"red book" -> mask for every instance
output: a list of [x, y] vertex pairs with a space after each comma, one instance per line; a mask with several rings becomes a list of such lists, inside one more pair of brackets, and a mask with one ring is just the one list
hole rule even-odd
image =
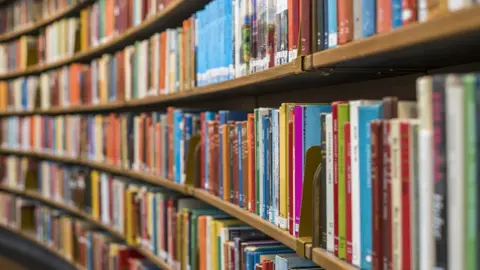
[[390, 32], [392, 27], [392, 4], [391, 0], [377, 0], [377, 33], [381, 33]]
[[340, 44], [344, 44], [349, 42], [353, 40], [353, 0], [338, 0], [338, 33], [339, 31], [338, 42]]
[[337, 257], [338, 255], [339, 235], [338, 223], [339, 225], [338, 218], [338, 160], [338, 105], [346, 102], [342, 101], [337, 101], [332, 103], [332, 111], [333, 133], [333, 161], [334, 169], [333, 173], [334, 179], [334, 225], [335, 223], [334, 232], [334, 252]]
[[162, 146], [161, 141], [162, 143], [161, 123], [156, 123], [154, 129], [155, 127], [155, 146], [156, 150], [155, 155], [155, 168], [156, 166], [154, 173], [158, 175], [162, 175], [163, 173], [162, 171], [161, 173], [162, 161], [161, 153], [162, 149]]
[[219, 121], [215, 120], [216, 121], [209, 121], [207, 125], [208, 130], [209, 146], [208, 152], [209, 150], [209, 169], [208, 167], [209, 173], [209, 180], [207, 190], [215, 195], [219, 195], [218, 184], [218, 169], [217, 164], [219, 164], [218, 158], [219, 146]]
[[[386, 202], [384, 199], [384, 208], [383, 228], [386, 232], [386, 238], [383, 243], [383, 249], [386, 253], [384, 255], [384, 270], [387, 266], [390, 270], [392, 266], [393, 249], [392, 251], [392, 232], [391, 219], [392, 215], [391, 190], [391, 148], [389, 140], [390, 134], [390, 122], [386, 120], [383, 125], [383, 148], [384, 162], [383, 167], [385, 171], [384, 176], [383, 187], [386, 192]], [[385, 193], [384, 198], [385, 200]]]
[[247, 119], [247, 126], [248, 160], [248, 210], [252, 212], [256, 212], [256, 192], [255, 185], [256, 181], [255, 160], [255, 141], [254, 118], [254, 114], [249, 112]]
[[383, 231], [382, 224], [383, 198], [383, 188], [382, 184], [383, 174], [383, 158], [382, 145], [383, 141], [382, 124], [382, 120], [376, 120], [371, 122], [370, 129], [371, 127], [371, 166], [372, 188], [372, 262], [372, 269], [383, 270], [383, 265], [382, 261], [383, 257], [382, 238]]
[[402, 21], [403, 25], [409, 24], [417, 21], [417, 0], [402, 0]]
[[294, 54], [289, 55], [289, 61], [294, 60], [291, 58], [296, 58], [296, 53], [298, 41], [298, 32], [300, 23], [299, 21], [299, 17], [300, 13], [299, 10], [300, 6], [299, 1], [301, 0], [288, 0], [288, 40], [289, 52]]
[[402, 121], [400, 124], [400, 141], [401, 169], [401, 196], [402, 201], [401, 212], [401, 218], [402, 222], [401, 226], [402, 234], [402, 240], [401, 244], [402, 248], [402, 256], [401, 260], [403, 269], [409, 270], [411, 265], [411, 248], [410, 207], [411, 194], [410, 193], [410, 183], [411, 179], [410, 170], [410, 123], [406, 121]]
[[[289, 111], [290, 117], [289, 123], [288, 140], [289, 140], [288, 159], [289, 172], [288, 185], [289, 189], [288, 190], [288, 195], [289, 201], [293, 200], [294, 196], [293, 193], [294, 190], [293, 185], [294, 181], [293, 166], [293, 148], [294, 140], [293, 142], [294, 126], [294, 120], [293, 122], [294, 117], [293, 115], [294, 110], [293, 109]], [[289, 203], [288, 225], [289, 231], [291, 235], [294, 235], [294, 212], [293, 214], [294, 207], [293, 203]]]
[[351, 150], [350, 141], [351, 143], [350, 123], [344, 123], [344, 133], [345, 157], [345, 161], [346, 191], [345, 190], [346, 196], [346, 234], [347, 252], [346, 257], [347, 261], [351, 263], [353, 256], [352, 251], [353, 253], [352, 238], [352, 187], [351, 164]]
[[312, 26], [311, 17], [312, 13], [311, 8], [312, 10], [312, 5], [311, 0], [300, 0], [300, 16], [301, 30], [300, 35], [301, 33], [301, 54], [304, 56], [311, 54], [311, 24]]

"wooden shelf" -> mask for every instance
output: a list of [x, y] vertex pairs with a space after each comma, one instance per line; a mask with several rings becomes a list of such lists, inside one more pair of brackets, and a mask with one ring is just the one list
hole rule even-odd
[[190, 16], [197, 10], [198, 10], [211, 0], [198, 0], [194, 1], [188, 0], [174, 0], [162, 11], [152, 17], [148, 18], [140, 24], [127, 30], [123, 33], [98, 46], [94, 47], [82, 52], [77, 52], [71, 57], [46, 64], [31, 66], [24, 70], [16, 71], [0, 75], [0, 80], [5, 80], [28, 75], [33, 75], [59, 67], [77, 62], [88, 62], [107, 53], [112, 53], [132, 44], [136, 41], [148, 38], [155, 33], [159, 32], [168, 28], [178, 26], [182, 21]]
[[[17, 195], [35, 200], [40, 202], [53, 208], [60, 209], [65, 211], [71, 214], [79, 217], [88, 222], [96, 227], [101, 229], [107, 232], [118, 239], [122, 240], [123, 242], [127, 242], [124, 236], [109, 225], [104, 224], [83, 211], [80, 210], [75, 207], [66, 204], [52, 199], [46, 198], [37, 192], [31, 191], [25, 191], [5, 186], [6, 185], [0, 185], [0, 191], [2, 191]], [[149, 259], [149, 260], [162, 269], [171, 269], [169, 265], [164, 262], [164, 261], [148, 250], [144, 248], [140, 247], [133, 247], [140, 253]]]
[[82, 265], [77, 264], [62, 253], [54, 248], [42, 242], [32, 235], [15, 229], [6, 225], [2, 224], [0, 224], [0, 228], [21, 236], [26, 239], [43, 248], [47, 250], [51, 253], [55, 255], [57, 257], [62, 259], [79, 270], [85, 270], [85, 269]]
[[[0, 154], [24, 156], [41, 159], [84, 166], [113, 174], [127, 177], [153, 185], [168, 188], [184, 194], [192, 196], [217, 208], [261, 231], [292, 249], [296, 250], [296, 238], [288, 233], [256, 215], [229, 202], [223, 200], [207, 192], [202, 189], [176, 183], [165, 178], [135, 171], [120, 169], [114, 167], [103, 163], [65, 157], [60, 157], [55, 155], [23, 151], [0, 149]], [[353, 266], [339, 259], [325, 251], [315, 249], [312, 260], [320, 266], [329, 269], [356, 269]]]
[[39, 21], [26, 26], [20, 29], [0, 34], [0, 43], [4, 42], [20, 37], [20, 36], [35, 33], [41, 28], [56, 21], [61, 19], [72, 15], [78, 12], [83, 8], [93, 2], [93, 0], [85, 0], [79, 3], [71, 5], [57, 12], [51, 16], [44, 18]]

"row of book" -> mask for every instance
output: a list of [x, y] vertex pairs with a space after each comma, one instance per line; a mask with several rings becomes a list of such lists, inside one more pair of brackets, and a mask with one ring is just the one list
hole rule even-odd
[[43, 205], [37, 202], [12, 195], [4, 192], [0, 192], [0, 208], [1, 224], [34, 237], [39, 241], [56, 250], [68, 259], [88, 270], [124, 269], [147, 270], [160, 269], [146, 260], [134, 249], [117, 241], [112, 237], [89, 224], [66, 213]]
[[[239, 111], [203, 111], [170, 107], [165, 114], [157, 112], [84, 115], [13, 117], [1, 118], [1, 144], [6, 148], [45, 152], [96, 161], [169, 179], [178, 183], [185, 183], [188, 151], [199, 151], [198, 187], [207, 190], [223, 199], [250, 211], [297, 236], [299, 232], [301, 209], [312, 209], [314, 246], [319, 246], [360, 267], [385, 268], [390, 265], [397, 269], [405, 267], [428, 269], [434, 266], [462, 269], [476, 264], [477, 211], [475, 204], [478, 191], [475, 180], [477, 133], [475, 126], [477, 106], [476, 95], [480, 79], [476, 74], [457, 75], [451, 74], [420, 78], [418, 82], [418, 109], [415, 101], [399, 101], [393, 97], [377, 100], [338, 101], [330, 104], [304, 104], [284, 103], [278, 108], [257, 108], [253, 112]], [[321, 164], [314, 179], [313, 197], [317, 203], [302, 204], [305, 192], [312, 192], [303, 188], [306, 178], [306, 163]], [[309, 148], [321, 153], [322, 159], [314, 161], [307, 160]], [[191, 139], [199, 136], [200, 141], [198, 150], [191, 144]]]
[[75, 0], [16, 0], [0, 8], [0, 34], [22, 29], [50, 16], [54, 15], [58, 12], [65, 9], [70, 6], [82, 2]]
[[73, 56], [74, 54], [102, 44], [107, 42], [117, 35], [122, 33], [131, 27], [135, 26], [164, 9], [169, 4], [171, 0], [146, 1], [140, 1], [124, 0], [120, 1], [106, 0], [101, 0], [81, 10], [80, 17], [75, 17], [67, 18], [56, 21], [40, 30], [38, 35], [34, 36], [25, 36], [0, 44], [0, 73], [6, 73], [25, 69], [30, 66], [45, 64], [50, 63]]
[[[38, 169], [38, 181], [44, 185], [49, 183], [52, 187], [48, 196], [42, 188], [42, 196], [68, 203], [68, 189], [74, 190], [70, 202], [103, 223], [114, 228], [125, 235], [129, 246], [137, 246], [147, 249], [168, 263], [174, 269], [258, 269], [257, 264], [267, 270], [272, 269], [321, 269], [311, 261], [299, 258], [294, 251], [253, 228], [195, 199], [182, 196], [157, 187], [149, 187], [130, 180], [105, 173], [46, 161], [38, 161], [28, 160], [30, 173]], [[26, 190], [40, 192], [39, 188], [32, 186], [36, 177], [25, 178]], [[78, 196], [80, 192], [86, 197], [91, 197], [91, 206], [85, 205], [85, 210], [79, 207], [83, 199]], [[11, 180], [22, 181], [20, 174], [6, 178]], [[84, 177], [75, 177], [75, 172], [84, 170]], [[42, 170], [49, 170], [47, 179], [40, 175]], [[54, 185], [60, 185], [65, 188], [65, 192], [61, 189], [53, 188]], [[15, 157], [7, 157], [7, 159], [18, 159]], [[103, 269], [95, 267], [92, 269]]]

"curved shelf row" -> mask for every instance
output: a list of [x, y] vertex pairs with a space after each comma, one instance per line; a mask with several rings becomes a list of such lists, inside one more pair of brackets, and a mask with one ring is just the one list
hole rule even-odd
[[[154, 96], [124, 102], [120, 101], [102, 104], [17, 112], [11, 111], [0, 112], [0, 116], [43, 114], [51, 115], [60, 114], [110, 111], [148, 105], [170, 104], [205, 99], [211, 99], [224, 95], [239, 94], [243, 95], [252, 94], [256, 95], [290, 90], [310, 86], [314, 87], [416, 73], [425, 73], [427, 69], [454, 65], [480, 60], [480, 55], [476, 52], [480, 34], [480, 5], [468, 9], [446, 14], [422, 23], [412, 24], [391, 32], [352, 42], [341, 46], [298, 58], [290, 63], [238, 78], [173, 94]], [[104, 44], [86, 51], [78, 53], [70, 58], [46, 65], [32, 67], [27, 70], [0, 75], [0, 80], [37, 73], [71, 63], [91, 60], [105, 53], [113, 52], [139, 39], [147, 37], [155, 32], [168, 27], [204, 5], [208, 0], [195, 1], [175, 0], [162, 12]]]
[[63, 9], [58, 11], [54, 14], [48, 17], [42, 19], [37, 22], [27, 25], [17, 30], [12, 31], [0, 34], [0, 43], [13, 39], [26, 34], [33, 33], [37, 32], [39, 28], [41, 28], [56, 21], [69, 16], [77, 12], [87, 5], [91, 4], [94, 0], [84, 0], [76, 4], [71, 5]]
[[[76, 208], [60, 202], [44, 197], [38, 193], [33, 191], [24, 191], [0, 185], [0, 190], [6, 192], [35, 200], [54, 208], [63, 210], [72, 214], [76, 216], [80, 217], [96, 227], [101, 229], [109, 233], [113, 236], [125, 242], [125, 237], [110, 226], [106, 225], [94, 218], [88, 214]], [[150, 261], [162, 269], [171, 269], [171, 267], [161, 259], [148, 250], [140, 247], [134, 247], [138, 252], [144, 256]], [[66, 258], [59, 252], [50, 247], [46, 246], [51, 251], [58, 256], [65, 258], [69, 262], [73, 265], [76, 264], [70, 260]], [[26, 235], [37, 242], [45, 246], [45, 245], [33, 237], [27, 234], [19, 232], [23, 235]], [[83, 267], [77, 266], [78, 269], [83, 269]]]
[[[0, 229], [8, 230], [9, 231], [18, 235], [19, 235], [24, 238], [45, 249], [57, 257], [60, 258], [76, 268], [76, 269], [80, 270], [84, 270], [86, 269], [82, 266], [76, 263], [72, 260], [66, 257], [65, 255], [54, 248], [40, 241], [33, 236], [27, 233], [23, 232], [2, 224], [0, 224]], [[0, 188], [1, 191], [4, 188]], [[10, 191], [4, 190], [8, 192]], [[17, 192], [13, 192], [11, 193], [15, 193]]]
[[[272, 237], [292, 249], [297, 250], [298, 243], [297, 238], [256, 215], [244, 209], [223, 200], [207, 192], [202, 189], [191, 186], [180, 184], [162, 177], [147, 174], [130, 170], [119, 169], [102, 163], [74, 158], [65, 157], [44, 153], [40, 153], [12, 150], [0, 149], [0, 154], [26, 156], [39, 159], [50, 160], [58, 162], [90, 167], [90, 168], [134, 179], [156, 186], [161, 186], [188, 195], [192, 196], [213, 206], [221, 210]], [[322, 267], [328, 269], [358, 269], [352, 265], [339, 259], [332, 254], [319, 248], [312, 249], [311, 246], [307, 246], [305, 254], [298, 254], [313, 260], [317, 264]]]
[[75, 53], [73, 56], [49, 63], [32, 66], [24, 70], [10, 72], [5, 74], [0, 74], [0, 80], [5, 80], [23, 76], [36, 74], [76, 62], [86, 62], [99, 57], [104, 54], [114, 52], [126, 46], [134, 43], [134, 41], [143, 39], [149, 37], [155, 33], [171, 27], [176, 26], [195, 11], [205, 5], [210, 0], [198, 0], [194, 1], [184, 0], [174, 0], [163, 10], [134, 27], [132, 27], [123, 33], [98, 46], [96, 46], [85, 51]]

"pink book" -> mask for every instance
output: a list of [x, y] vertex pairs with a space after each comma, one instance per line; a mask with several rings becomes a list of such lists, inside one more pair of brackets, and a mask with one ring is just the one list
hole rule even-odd
[[294, 172], [294, 212], [295, 222], [294, 235], [298, 237], [300, 220], [300, 214], [302, 198], [303, 176], [303, 136], [303, 106], [294, 106], [294, 148], [293, 152]]

